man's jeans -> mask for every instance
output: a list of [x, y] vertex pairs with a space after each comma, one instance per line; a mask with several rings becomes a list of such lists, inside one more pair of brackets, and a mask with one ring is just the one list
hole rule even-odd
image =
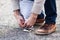
[[45, 15], [46, 13], [45, 21], [47, 24], [54, 23], [55, 25], [56, 21], [57, 14], [56, 10], [57, 12], [56, 7], [56, 0], [46, 0], [44, 7], [45, 7]]
[[[56, 19], [57, 15], [56, 10], [56, 2], [55, 1], [57, 0], [46, 0], [45, 5], [44, 5], [46, 17], [45, 18], [45, 23], [49, 24], [52, 23], [56, 23]], [[22, 13], [25, 19], [26, 19], [30, 16], [32, 7], [33, 5], [33, 1], [21, 1], [20, 4], [21, 13]], [[44, 18], [44, 16], [43, 11], [39, 16], [38, 14], [38, 19]]]
[[[44, 7], [45, 9], [45, 16], [46, 14], [45, 21], [46, 24], [51, 24], [51, 23], [55, 24], [56, 22], [57, 13], [56, 4], [56, 0], [46, 0]], [[37, 16], [40, 17], [41, 17], [41, 15]]]

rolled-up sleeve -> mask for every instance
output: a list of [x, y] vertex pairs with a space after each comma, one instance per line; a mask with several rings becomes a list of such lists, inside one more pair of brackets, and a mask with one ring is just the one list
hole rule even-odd
[[34, 0], [34, 2], [31, 12], [36, 14], [40, 14], [43, 9], [43, 8], [45, 1], [46, 0]]
[[13, 10], [15, 10], [20, 9], [19, 5], [19, 1], [21, 0], [12, 0], [11, 3], [12, 1]]

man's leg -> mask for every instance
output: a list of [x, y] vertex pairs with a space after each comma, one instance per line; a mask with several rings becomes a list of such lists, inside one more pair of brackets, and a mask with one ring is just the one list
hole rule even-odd
[[46, 16], [45, 20], [47, 24], [51, 24], [51, 23], [55, 24], [56, 22], [57, 13], [56, 6], [56, 0], [46, 0], [45, 7], [45, 12]]
[[[57, 12], [55, 11], [57, 11], [56, 8], [56, 0], [46, 0], [45, 5], [44, 5], [46, 17], [45, 18], [45, 22], [48, 24], [52, 23], [56, 23]], [[42, 14], [38, 16], [38, 19], [43, 18], [44, 18], [43, 11]]]
[[56, 29], [55, 25], [56, 23], [57, 12], [56, 11], [56, 0], [46, 0], [44, 7], [45, 5], [45, 12], [46, 16], [45, 19], [45, 23], [41, 28], [36, 31], [36, 34], [49, 34], [55, 31]]

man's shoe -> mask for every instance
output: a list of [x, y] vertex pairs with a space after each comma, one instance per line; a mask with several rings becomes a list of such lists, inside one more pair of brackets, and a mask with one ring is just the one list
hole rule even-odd
[[36, 26], [40, 26], [43, 25], [44, 21], [44, 17], [43, 19], [37, 19], [35, 24]]
[[36, 30], [35, 29], [35, 34], [39, 34], [39, 35], [43, 34], [43, 35], [52, 33], [56, 31], [56, 25], [54, 24], [44, 24], [43, 26]]

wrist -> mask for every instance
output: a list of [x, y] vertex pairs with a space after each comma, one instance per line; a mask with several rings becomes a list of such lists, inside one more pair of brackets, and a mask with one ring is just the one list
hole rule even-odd
[[16, 11], [20, 12], [20, 9], [16, 9], [16, 10], [13, 11], [16, 12], [18, 12]]
[[20, 12], [16, 10], [15, 9], [14, 14], [15, 18], [18, 18], [19, 16], [19, 14]]
[[38, 14], [33, 13], [30, 15], [36, 19], [38, 15]]
[[15, 10], [14, 13], [14, 15], [16, 18], [23, 17], [23, 16], [20, 12], [19, 10]]

